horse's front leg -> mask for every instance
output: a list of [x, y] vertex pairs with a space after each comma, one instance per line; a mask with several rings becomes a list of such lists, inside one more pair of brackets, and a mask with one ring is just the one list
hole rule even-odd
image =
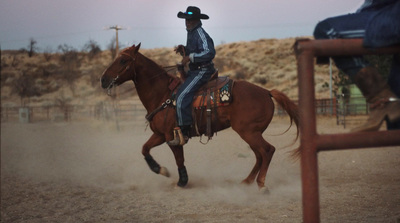
[[185, 187], [187, 185], [188, 181], [188, 175], [186, 169], [186, 168], [184, 165], [184, 157], [183, 146], [170, 146], [175, 158], [177, 166], [178, 166], [179, 180], [177, 184], [177, 186], [181, 187]]
[[155, 147], [165, 142], [165, 137], [162, 135], [156, 134], [154, 133], [143, 146], [142, 149], [142, 153], [144, 156], [147, 163], [152, 171], [158, 174], [168, 177], [170, 176], [169, 172], [166, 168], [159, 165], [153, 158], [150, 154], [150, 150]]

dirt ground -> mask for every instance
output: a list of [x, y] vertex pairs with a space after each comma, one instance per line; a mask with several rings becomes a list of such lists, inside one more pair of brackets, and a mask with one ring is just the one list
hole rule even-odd
[[[255, 162], [254, 154], [233, 130], [229, 129], [219, 133], [206, 146], [199, 143], [199, 138], [193, 138], [185, 148], [186, 164], [189, 176], [189, 185], [184, 189], [174, 187], [179, 177], [171, 150], [164, 144], [152, 150], [153, 157], [162, 165], [169, 169], [171, 177], [167, 178], [151, 172], [141, 154], [141, 147], [151, 134], [150, 130], [145, 131], [145, 124], [138, 122], [121, 122], [120, 131], [116, 131], [116, 125], [112, 122], [34, 123], [27, 124], [1, 123], [1, 222], [172, 222], [302, 222], [302, 212], [300, 164], [290, 159], [288, 152], [298, 145], [286, 147], [294, 140], [295, 132], [294, 128], [284, 135], [278, 135], [288, 128], [288, 120], [276, 117], [263, 136], [277, 148], [268, 173], [266, 184], [270, 191], [269, 195], [259, 192], [256, 185], [247, 186], [239, 184], [249, 173]], [[400, 222], [400, 149], [396, 147], [324, 152], [319, 154], [319, 166], [321, 222]], [[335, 120], [325, 118], [318, 121], [318, 132], [323, 133], [331, 133], [348, 131], [341, 126], [337, 126]]]

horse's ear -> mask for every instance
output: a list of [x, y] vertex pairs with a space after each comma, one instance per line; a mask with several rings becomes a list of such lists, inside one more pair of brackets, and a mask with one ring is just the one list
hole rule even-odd
[[137, 53], [139, 51], [141, 44], [140, 42], [136, 47], [135, 49], [135, 53]]

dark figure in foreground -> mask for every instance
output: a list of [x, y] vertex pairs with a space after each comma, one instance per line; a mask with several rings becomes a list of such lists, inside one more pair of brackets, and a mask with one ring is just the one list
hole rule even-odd
[[[369, 48], [380, 47], [386, 47], [395, 44], [400, 44], [400, 0], [365, 0], [365, 2], [356, 13], [329, 18], [317, 24], [314, 33], [315, 39], [356, 38], [363, 38], [364, 46]], [[400, 54], [395, 54], [393, 60], [391, 70], [388, 81], [385, 81], [377, 69], [373, 67], [362, 57], [334, 57], [333, 59], [337, 67], [349, 76], [358, 87], [370, 105], [370, 114], [366, 123], [352, 130], [353, 132], [372, 131], [377, 131], [385, 120], [389, 129], [400, 129]], [[318, 61], [321, 62], [321, 57]]]

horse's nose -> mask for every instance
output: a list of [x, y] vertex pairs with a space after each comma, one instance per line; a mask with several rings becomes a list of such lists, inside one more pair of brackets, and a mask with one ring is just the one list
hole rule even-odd
[[100, 80], [102, 88], [107, 88], [108, 87], [107, 84], [107, 78], [104, 76], [102, 76]]

